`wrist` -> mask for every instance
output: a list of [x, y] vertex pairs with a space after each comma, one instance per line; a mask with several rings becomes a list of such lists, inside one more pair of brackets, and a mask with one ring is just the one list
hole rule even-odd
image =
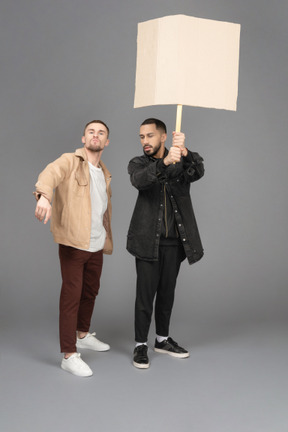
[[187, 157], [188, 153], [188, 151], [186, 147], [184, 147], [182, 155], [185, 157]]

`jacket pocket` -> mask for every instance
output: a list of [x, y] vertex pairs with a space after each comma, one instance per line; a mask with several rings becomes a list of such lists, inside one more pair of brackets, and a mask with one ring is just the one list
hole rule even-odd
[[84, 172], [83, 169], [79, 168], [75, 173], [75, 178], [74, 191], [77, 197], [78, 196], [83, 196], [85, 191], [85, 189], [88, 185], [88, 181]]
[[61, 212], [60, 222], [60, 226], [64, 227], [65, 225], [67, 228], [68, 222], [66, 206], [64, 206]]

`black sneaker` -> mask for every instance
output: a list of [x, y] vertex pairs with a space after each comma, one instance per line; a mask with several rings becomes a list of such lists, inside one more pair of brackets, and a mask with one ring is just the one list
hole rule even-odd
[[148, 346], [144, 344], [138, 345], [140, 346], [135, 347], [133, 355], [133, 365], [138, 368], [144, 368], [142, 369], [149, 368], [150, 365], [149, 360], [147, 353], [148, 349]]
[[155, 342], [154, 351], [156, 352], [169, 354], [169, 355], [180, 358], [185, 358], [189, 357], [189, 352], [183, 348], [178, 345], [171, 337], [167, 337], [169, 338], [163, 341], [164, 342], [159, 343], [156, 337]]

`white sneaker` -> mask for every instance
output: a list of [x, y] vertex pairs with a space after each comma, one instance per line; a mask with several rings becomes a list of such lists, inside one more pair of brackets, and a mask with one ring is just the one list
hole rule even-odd
[[97, 333], [93, 332], [92, 334], [88, 333], [87, 334], [84, 338], [77, 338], [76, 344], [77, 348], [84, 349], [90, 349], [96, 351], [106, 351], [110, 350], [110, 346], [106, 343], [102, 342], [95, 337]]
[[81, 354], [79, 353], [74, 353], [67, 359], [63, 358], [61, 364], [61, 368], [68, 372], [72, 373], [74, 375], [84, 377], [92, 376], [93, 374], [92, 370], [90, 368], [81, 358]]

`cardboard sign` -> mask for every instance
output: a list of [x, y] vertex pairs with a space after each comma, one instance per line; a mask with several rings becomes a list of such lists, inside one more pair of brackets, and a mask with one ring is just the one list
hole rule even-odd
[[172, 104], [231, 110], [237, 109], [239, 57], [240, 33], [240, 24], [198, 18], [182, 15], [174, 15], [138, 23], [137, 56], [136, 78], [134, 108], [153, 105]]

